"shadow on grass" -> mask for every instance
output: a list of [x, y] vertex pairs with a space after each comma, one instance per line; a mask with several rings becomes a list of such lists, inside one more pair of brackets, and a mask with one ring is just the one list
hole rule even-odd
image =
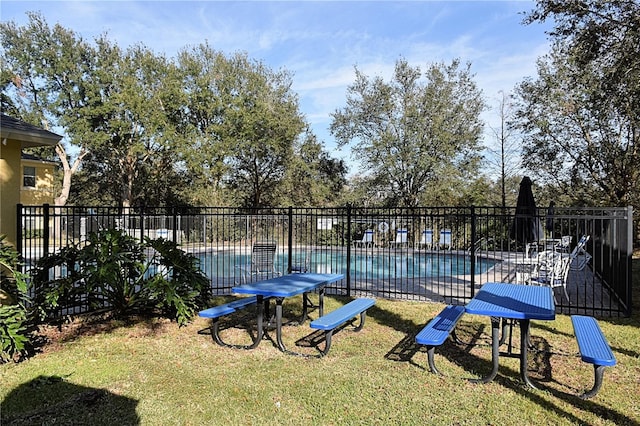
[[85, 425], [135, 425], [140, 424], [140, 419], [136, 411], [138, 401], [130, 398], [115, 394], [104, 389], [91, 388], [74, 384], [68, 381], [67, 377], [42, 375], [13, 389], [2, 402], [0, 424], [7, 425], [62, 424]]
[[[539, 390], [532, 389], [523, 384], [518, 370], [501, 365], [499, 372], [493, 382], [530, 400], [542, 407], [575, 424], [585, 424], [585, 420], [572, 413], [545, 397], [543, 391], [583, 411], [594, 413], [600, 417], [621, 425], [640, 426], [637, 420], [628, 417], [620, 412], [599, 404], [597, 398], [586, 400], [579, 398], [578, 394], [582, 393], [582, 389], [571, 389], [554, 379], [551, 363], [551, 356], [561, 356], [576, 357], [572, 354], [561, 352], [552, 352], [549, 342], [542, 337], [531, 336], [530, 341], [528, 369], [530, 377]], [[490, 342], [486, 337], [485, 327], [461, 322], [457, 327], [458, 336], [464, 340], [456, 343], [450, 338], [436, 349], [435, 361], [437, 366], [438, 359], [447, 360], [473, 375], [481, 377], [491, 370], [491, 360], [481, 358], [471, 353], [473, 347], [484, 346], [490, 351]], [[415, 332], [404, 337], [387, 355], [387, 359], [408, 362], [428, 373], [426, 354], [426, 348], [420, 348], [415, 343]], [[424, 352], [423, 362], [413, 360], [414, 354]], [[567, 391], [552, 387], [552, 382], [567, 389]], [[473, 378], [450, 377], [451, 380], [461, 380]], [[480, 382], [477, 386], [483, 386]]]

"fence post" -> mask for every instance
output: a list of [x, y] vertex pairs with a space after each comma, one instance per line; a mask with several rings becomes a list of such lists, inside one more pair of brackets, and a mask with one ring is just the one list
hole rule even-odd
[[49, 243], [50, 231], [49, 227], [50, 211], [50, 205], [46, 202], [43, 206], [43, 250], [42, 255], [45, 256], [49, 254]]
[[177, 244], [178, 244], [177, 233], [177, 224], [178, 218], [177, 209], [176, 205], [171, 207], [172, 220], [172, 224], [173, 242]]
[[625, 313], [625, 317], [630, 317], [633, 310], [633, 304], [632, 289], [633, 285], [632, 266], [633, 249], [634, 237], [633, 210], [633, 206], [627, 206], [627, 247], [625, 248], [626, 254], [626, 260], [627, 280], [626, 289], [628, 304]]
[[145, 226], [145, 221], [146, 219], [144, 207], [140, 207], [139, 213], [140, 219], [140, 236], [139, 241], [142, 243], [144, 240]]
[[351, 297], [351, 276], [350, 272], [351, 256], [351, 215], [352, 213], [351, 208], [351, 204], [347, 204], [346, 208], [347, 210], [347, 246], [346, 269], [346, 277], [347, 297]]
[[293, 207], [289, 205], [288, 210], [288, 257], [287, 270], [290, 275], [292, 268], [292, 261], [293, 239]]
[[471, 273], [471, 289], [472, 291], [471, 296], [475, 295], [475, 284], [476, 262], [476, 222], [477, 218], [476, 217], [475, 206], [471, 205], [471, 247], [470, 251]]
[[16, 219], [17, 217], [16, 226], [16, 242], [15, 242], [18, 253], [22, 254], [23, 246], [23, 231], [22, 226], [23, 214], [23, 204], [18, 203], [17, 206], [17, 210]]

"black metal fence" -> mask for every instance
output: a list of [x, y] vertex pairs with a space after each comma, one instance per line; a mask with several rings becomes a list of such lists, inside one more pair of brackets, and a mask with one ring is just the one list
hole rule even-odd
[[[171, 208], [121, 209], [106, 207], [84, 207], [26, 206], [18, 205], [18, 248], [29, 266], [44, 254], [52, 253], [69, 244], [82, 244], [91, 232], [111, 228], [120, 229], [135, 237], [164, 238], [173, 240], [200, 259], [201, 268], [210, 279], [214, 294], [229, 294], [236, 283], [266, 277], [251, 273], [252, 248], [256, 242], [272, 241], [278, 245], [272, 275], [298, 271], [344, 273], [346, 278], [326, 291], [351, 296], [369, 294], [387, 298], [442, 301], [447, 303], [462, 304], [471, 299], [482, 284], [490, 281], [513, 282], [517, 280], [517, 264], [526, 257], [526, 246], [509, 237], [516, 209], [489, 207], [437, 207], [384, 209], [346, 206], [342, 208], [274, 208], [252, 209], [224, 208]], [[547, 239], [571, 236], [572, 249], [583, 234], [591, 236], [587, 248], [592, 260], [584, 269], [570, 271], [568, 281], [569, 301], [557, 291], [557, 306], [560, 312], [608, 316], [630, 315], [632, 307], [631, 294], [632, 212], [630, 208], [557, 208], [551, 219], [543, 208], [539, 210], [537, 219], [548, 226]]]

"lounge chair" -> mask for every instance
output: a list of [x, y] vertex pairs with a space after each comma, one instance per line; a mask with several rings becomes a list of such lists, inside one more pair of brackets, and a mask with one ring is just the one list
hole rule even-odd
[[269, 242], [257, 242], [253, 245], [250, 265], [246, 266], [240, 266], [239, 268], [242, 272], [242, 283], [246, 283], [254, 278], [263, 279], [267, 279], [275, 276], [279, 276], [282, 274], [275, 269], [275, 257], [277, 249], [277, 244], [274, 242], [267, 241]]
[[396, 232], [396, 237], [395, 241], [390, 241], [389, 244], [390, 247], [396, 247], [394, 248], [405, 246], [403, 247], [408, 247], [408, 230], [403, 228], [399, 228]]
[[452, 246], [452, 231], [449, 229], [443, 229], [441, 230], [440, 231], [440, 236], [438, 248], [445, 249], [451, 250]]
[[578, 242], [576, 246], [572, 251], [570, 255], [571, 259], [570, 269], [575, 271], [579, 271], [583, 270], [590, 261], [592, 257], [586, 250], [586, 245], [591, 236], [584, 234]]
[[422, 232], [420, 240], [416, 247], [419, 249], [423, 248], [428, 249], [432, 249], [433, 247], [433, 230], [429, 229], [426, 229], [422, 231]]
[[353, 241], [354, 247], [373, 247], [373, 239], [374, 231], [369, 229], [364, 232], [362, 239], [360, 240]]

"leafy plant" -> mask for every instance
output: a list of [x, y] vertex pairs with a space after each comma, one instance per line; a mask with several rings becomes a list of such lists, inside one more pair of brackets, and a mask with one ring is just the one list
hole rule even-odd
[[80, 252], [79, 258], [81, 267], [80, 274], [83, 278], [89, 300], [90, 307], [94, 309], [108, 306], [117, 314], [147, 310], [149, 303], [149, 289], [144, 285], [145, 265], [144, 247], [135, 239], [118, 230], [111, 230], [90, 234], [88, 238], [89, 242]]
[[119, 230], [112, 229], [90, 234], [85, 247], [70, 246], [57, 253], [44, 257], [37, 263], [33, 281], [36, 303], [41, 310], [42, 317], [53, 317], [79, 309], [104, 310], [112, 312], [116, 317], [139, 313], [160, 313], [176, 319], [181, 326], [186, 324], [194, 315], [199, 306], [204, 305], [208, 295], [208, 278], [199, 270], [197, 258], [182, 251], [174, 242], [162, 239], [145, 239], [141, 242]]
[[194, 316], [197, 309], [206, 304], [209, 294], [209, 280], [198, 267], [198, 259], [178, 248], [173, 241], [162, 239], [145, 239], [147, 246], [153, 249], [154, 254], [150, 262], [157, 272], [147, 281], [151, 293], [151, 297], [167, 316], [174, 317], [180, 325], [184, 325]]
[[5, 242], [4, 234], [0, 239], [0, 362], [7, 362], [24, 352], [30, 342], [30, 329], [26, 304], [28, 300], [26, 275], [19, 271], [21, 265], [18, 252], [11, 246]]

